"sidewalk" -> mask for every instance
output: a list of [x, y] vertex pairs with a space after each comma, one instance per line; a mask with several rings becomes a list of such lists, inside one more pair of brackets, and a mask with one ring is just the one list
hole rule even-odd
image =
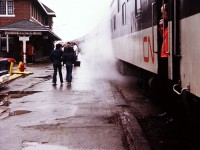
[[[53, 69], [51, 64], [27, 64], [27, 70], [34, 73], [24, 78], [20, 78], [9, 84], [8, 89], [16, 92], [20, 91], [29, 92], [36, 92], [26, 96], [11, 100], [12, 102], [10, 106], [8, 116], [1, 119], [0, 124], [1, 127], [0, 132], [7, 138], [0, 137], [0, 150], [20, 149], [21, 145], [24, 150], [28, 149], [34, 144], [40, 146], [50, 146], [55, 147], [55, 145], [67, 150], [71, 149], [82, 150], [95, 149], [108, 150], [123, 150], [127, 149], [136, 150], [150, 150], [148, 143], [143, 135], [140, 127], [133, 115], [129, 111], [128, 107], [123, 97], [110, 83], [110, 79], [105, 79], [97, 75], [93, 70], [86, 60], [81, 60], [81, 67], [75, 67], [73, 71], [73, 77], [72, 86], [67, 86], [67, 83], [61, 84], [58, 82], [56, 86], [52, 86], [52, 77]], [[30, 112], [26, 114], [11, 116], [13, 114], [20, 111]], [[65, 68], [63, 68], [63, 77], [65, 77]], [[127, 141], [126, 146], [124, 146], [124, 140]], [[10, 141], [14, 142], [10, 146]]]

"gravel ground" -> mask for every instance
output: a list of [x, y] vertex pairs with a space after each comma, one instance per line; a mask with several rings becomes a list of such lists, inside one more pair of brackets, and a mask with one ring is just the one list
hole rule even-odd
[[[186, 150], [194, 150], [199, 149], [198, 144], [199, 138], [194, 135], [195, 132], [192, 132], [191, 127], [186, 125], [187, 123], [179, 118], [178, 119], [174, 116], [170, 116], [166, 115], [164, 116], [160, 116], [161, 112], [163, 112], [160, 106], [153, 100], [148, 97], [145, 92], [144, 89], [138, 87], [138, 82], [136, 78], [132, 77], [128, 77], [126, 78], [130, 78], [124, 82], [120, 82], [114, 83], [118, 91], [122, 94], [126, 101], [126, 102], [129, 106], [130, 110], [136, 118], [142, 129], [143, 133], [148, 141], [150, 145], [153, 150], [179, 150], [177, 149]], [[173, 118], [173, 121], [169, 120]]]

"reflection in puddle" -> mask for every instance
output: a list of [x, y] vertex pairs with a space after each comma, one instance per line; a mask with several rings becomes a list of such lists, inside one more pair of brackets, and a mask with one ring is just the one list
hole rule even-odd
[[40, 91], [9, 91], [8, 94], [11, 98], [20, 98], [24, 96], [30, 95], [38, 92], [42, 92]]
[[30, 113], [32, 111], [24, 110], [15, 110], [17, 111], [10, 112], [9, 115], [10, 116], [22, 115], [23, 114]]
[[57, 145], [44, 144], [40, 144], [36, 142], [23, 142], [23, 146], [22, 150], [70, 150], [66, 147]]

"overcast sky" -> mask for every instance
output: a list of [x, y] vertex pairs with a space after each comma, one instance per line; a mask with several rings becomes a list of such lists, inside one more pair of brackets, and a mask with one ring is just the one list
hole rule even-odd
[[105, 14], [106, 11], [109, 7], [111, 0], [39, 0], [51, 9], [56, 13], [56, 17], [53, 18], [54, 22], [53, 26], [54, 26], [53, 30], [55, 34], [56, 34], [65, 41], [73, 40], [74, 39], [83, 36], [94, 28]]

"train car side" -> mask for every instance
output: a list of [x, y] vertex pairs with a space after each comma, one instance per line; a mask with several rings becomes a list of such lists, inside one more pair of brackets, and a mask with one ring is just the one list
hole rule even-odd
[[181, 0], [180, 3], [181, 6], [180, 11], [180, 49], [181, 53], [180, 70], [180, 78], [182, 89], [186, 89], [191, 93], [196, 96], [200, 97], [200, 86], [199, 88], [200, 82], [200, 77], [199, 79], [200, 71], [199, 65], [200, 61], [200, 41], [199, 43], [200, 37], [200, 32], [199, 28], [200, 22], [200, 1], [195, 0], [193, 1], [187, 1]]
[[200, 1], [196, 0], [191, 1], [183, 0], [141, 0], [113, 0], [111, 7], [111, 23], [113, 47], [115, 57], [127, 64], [130, 64], [148, 73], [148, 78], [150, 82], [153, 77], [158, 79], [160, 75], [159, 68], [161, 68], [161, 58], [160, 54], [162, 43], [162, 37], [159, 33], [159, 21], [162, 17], [161, 10], [162, 5], [167, 2], [169, 8], [168, 11], [169, 15], [168, 24], [169, 35], [168, 36], [168, 45], [169, 49], [168, 60], [168, 77], [166, 80], [169, 84], [170, 91], [164, 91], [171, 93], [172, 89], [179, 97], [175, 100], [183, 104], [187, 115], [190, 116], [197, 115], [196, 119], [199, 120], [198, 117], [200, 114], [199, 107], [200, 109], [200, 77], [199, 79], [200, 72], [200, 68], [198, 67], [200, 54], [199, 47], [200, 49], [200, 31], [198, 28], [200, 24]]
[[[140, 68], [142, 68], [151, 72], [157, 74], [158, 63], [157, 42], [157, 28], [155, 20], [151, 15], [156, 15], [152, 11], [152, 6], [145, 3], [142, 5], [143, 1], [137, 1], [142, 3], [137, 5], [142, 6], [137, 9], [137, 13], [135, 10], [135, 1], [130, 1], [123, 0], [119, 1], [115, 1], [113, 4], [114, 8], [112, 14], [112, 34], [114, 50], [115, 56], [119, 59], [134, 65]], [[154, 3], [154, 1], [152, 0], [148, 3]]]

